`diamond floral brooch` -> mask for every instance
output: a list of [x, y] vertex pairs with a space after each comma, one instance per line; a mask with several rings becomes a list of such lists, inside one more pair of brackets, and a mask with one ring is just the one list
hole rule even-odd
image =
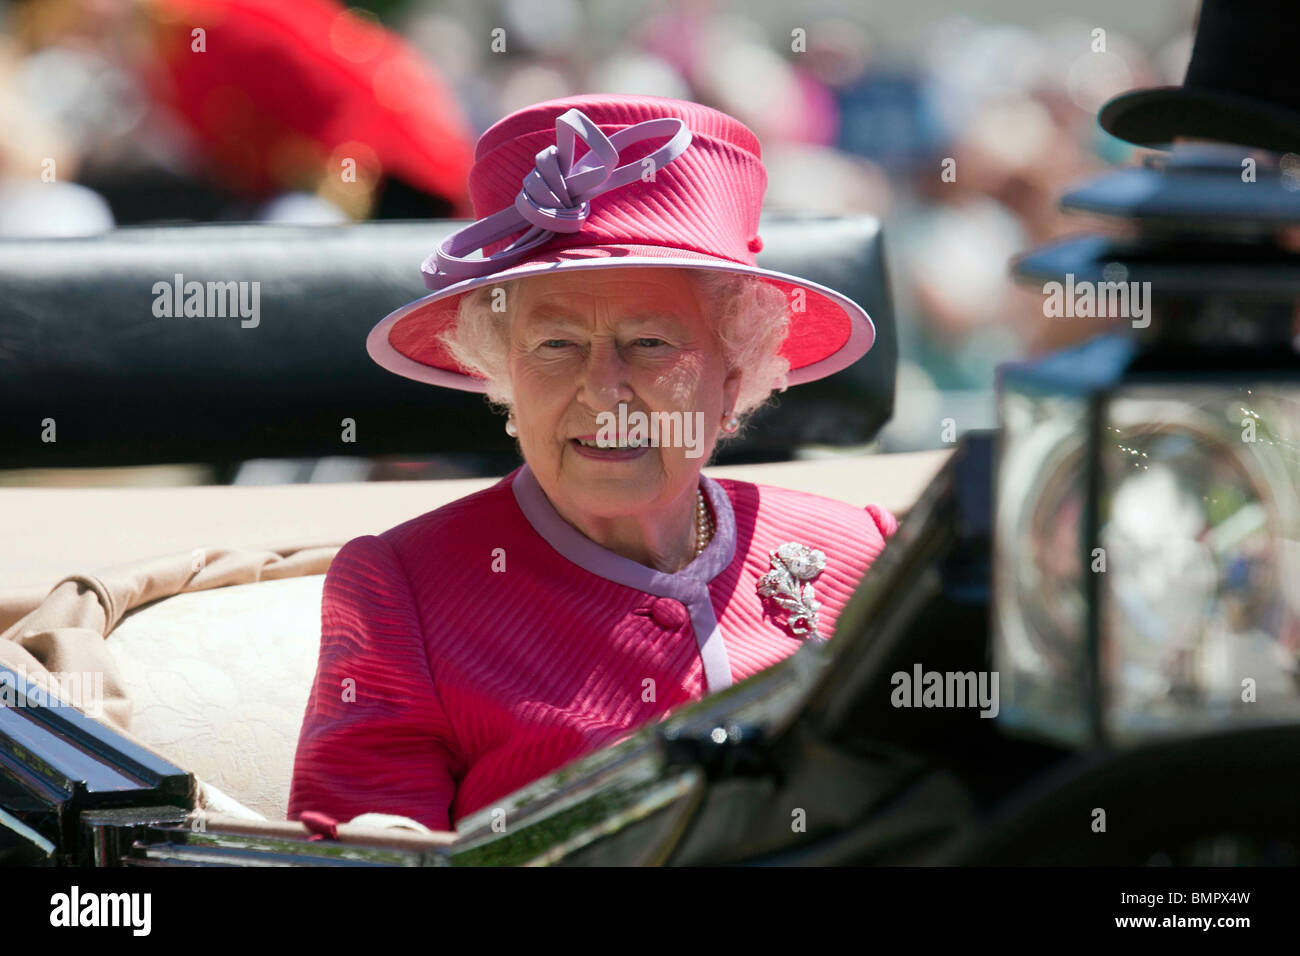
[[788, 542], [769, 552], [772, 569], [761, 578], [756, 587], [760, 596], [770, 599], [789, 612], [788, 625], [793, 633], [816, 641], [824, 640], [818, 632], [817, 615], [820, 605], [816, 598], [814, 588], [810, 581], [819, 575], [825, 566], [825, 556], [823, 552], [795, 542]]

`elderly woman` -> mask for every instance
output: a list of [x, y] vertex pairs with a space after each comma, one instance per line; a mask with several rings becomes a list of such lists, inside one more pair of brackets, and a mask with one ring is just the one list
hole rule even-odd
[[289, 817], [312, 811], [343, 819], [370, 812], [399, 815], [439, 830], [570, 761], [619, 740], [649, 722], [781, 661], [805, 642], [830, 638], [838, 615], [896, 525], [889, 513], [779, 488], [702, 476], [714, 448], [775, 391], [838, 371], [867, 352], [874, 331], [863, 309], [829, 288], [756, 267], [757, 225], [765, 178], [754, 134], [729, 116], [696, 104], [659, 98], [591, 96], [537, 104], [501, 120], [480, 138], [470, 184], [479, 220], [443, 243], [423, 267], [431, 294], [386, 317], [369, 337], [369, 353], [389, 370], [433, 384], [480, 391], [506, 412], [525, 464], [489, 488], [340, 549], [325, 580], [319, 665], [298, 746]]

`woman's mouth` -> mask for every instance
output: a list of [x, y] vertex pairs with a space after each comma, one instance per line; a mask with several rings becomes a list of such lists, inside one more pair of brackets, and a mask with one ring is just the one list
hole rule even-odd
[[647, 439], [643, 439], [636, 443], [628, 443], [624, 438], [620, 444], [604, 446], [593, 435], [569, 440], [571, 445], [582, 457], [605, 461], [623, 461], [636, 459], [644, 455], [651, 446]]

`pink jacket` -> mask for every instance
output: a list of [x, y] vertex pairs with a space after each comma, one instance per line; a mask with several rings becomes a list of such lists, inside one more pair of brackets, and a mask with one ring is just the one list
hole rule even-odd
[[626, 737], [645, 724], [770, 666], [794, 652], [806, 640], [790, 628], [790, 612], [757, 590], [761, 579], [775, 567], [771, 552], [790, 541], [824, 552], [825, 568], [812, 580], [820, 606], [815, 619], [821, 636], [831, 637], [839, 613], [897, 525], [891, 514], [875, 505], [863, 509], [808, 493], [731, 480], [700, 479], [717, 524], [713, 539], [699, 557], [677, 574], [662, 573], [608, 551], [574, 529], [556, 513], [526, 464], [493, 486], [373, 536], [355, 538], [338, 551], [324, 585], [319, 665], [298, 744], [288, 811], [290, 820], [311, 809], [344, 820], [366, 812], [397, 813], [439, 830], [567, 763]]

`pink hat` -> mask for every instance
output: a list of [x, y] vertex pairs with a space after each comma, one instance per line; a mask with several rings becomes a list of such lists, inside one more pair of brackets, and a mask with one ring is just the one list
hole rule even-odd
[[[502, 281], [569, 270], [635, 267], [685, 267], [759, 276], [784, 291], [792, 305], [790, 331], [780, 352], [790, 363], [789, 385], [800, 384], [838, 372], [865, 354], [874, 342], [874, 327], [866, 311], [847, 297], [816, 283], [756, 266], [755, 254], [763, 247], [756, 230], [767, 180], [759, 143], [752, 131], [727, 114], [688, 101], [642, 96], [587, 95], [538, 103], [497, 121], [478, 141], [468, 186], [478, 220], [442, 242], [422, 266], [426, 287], [436, 291], [393, 312], [376, 325], [366, 340], [370, 357], [388, 370], [419, 381], [471, 391], [485, 391], [485, 383], [454, 362], [437, 337], [457, 320], [461, 294]], [[578, 155], [575, 137], [588, 148]], [[466, 258], [481, 249], [483, 258]]]

